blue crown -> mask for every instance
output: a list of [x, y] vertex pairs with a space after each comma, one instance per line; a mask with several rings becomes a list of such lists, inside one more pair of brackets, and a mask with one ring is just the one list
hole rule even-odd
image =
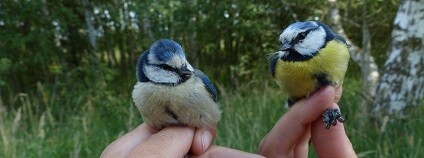
[[175, 55], [177, 55], [185, 57], [184, 52], [181, 45], [176, 42], [172, 40], [166, 39], [162, 39], [157, 41], [153, 44], [152, 45], [149, 52], [154, 53], [154, 54], [157, 60], [164, 62], [168, 61], [169, 60]]

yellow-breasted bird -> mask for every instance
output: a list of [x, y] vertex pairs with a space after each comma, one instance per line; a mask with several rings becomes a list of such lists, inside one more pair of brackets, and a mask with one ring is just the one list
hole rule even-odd
[[[290, 108], [295, 102], [312, 94], [320, 88], [329, 85], [331, 85], [337, 88], [341, 86], [348, 66], [349, 54], [346, 42], [342, 37], [336, 34], [326, 25], [317, 21], [307, 21], [305, 22], [297, 22], [290, 25], [285, 29], [279, 37], [279, 41], [281, 42], [281, 46], [278, 51], [270, 56], [269, 61], [269, 67], [271, 72], [277, 83], [288, 96], [288, 104]], [[339, 109], [333, 109], [329, 108], [323, 113], [324, 128], [329, 129], [331, 125], [336, 125], [337, 121], [342, 122], [346, 120], [342, 117]]]

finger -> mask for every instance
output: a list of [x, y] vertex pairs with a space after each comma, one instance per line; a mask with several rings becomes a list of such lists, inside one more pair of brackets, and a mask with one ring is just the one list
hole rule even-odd
[[182, 157], [186, 155], [190, 149], [194, 134], [194, 128], [189, 127], [185, 127], [169, 126], [171, 127], [166, 127], [157, 133], [151, 136], [142, 143], [135, 147], [127, 157]]
[[233, 158], [237, 157], [248, 158], [265, 158], [262, 156], [242, 151], [224, 147], [216, 146], [212, 146], [214, 147], [209, 148], [205, 153], [199, 156], [192, 156], [190, 157], [197, 158]]
[[302, 137], [304, 138], [304, 133], [307, 129], [309, 124], [321, 116], [322, 112], [329, 106], [330, 106], [334, 99], [335, 90], [331, 86], [327, 86], [318, 91], [307, 99], [303, 99], [295, 103], [289, 111], [281, 117], [273, 128], [262, 141], [259, 150], [259, 154], [269, 157], [277, 157], [275, 156], [292, 157], [293, 155], [293, 150], [296, 144], [298, 144]]
[[190, 150], [191, 154], [196, 155], [200, 155], [202, 154], [208, 149], [216, 135], [216, 131], [215, 128], [211, 128], [205, 127], [204, 128], [200, 128], [195, 130], [193, 142]]
[[143, 123], [133, 130], [119, 138], [106, 147], [104, 151], [102, 152], [101, 157], [124, 157], [136, 146], [145, 140], [152, 135], [152, 134], [157, 133], [158, 129], [152, 127], [144, 123]]
[[341, 86], [337, 88], [335, 94], [334, 102], [337, 103], [338, 103], [341, 98], [343, 90], [343, 87]]
[[311, 137], [311, 124], [307, 125], [307, 129], [305, 130], [303, 135], [300, 141], [296, 145], [293, 150], [294, 154], [294, 157], [300, 158], [304, 158], [308, 157], [309, 143], [309, 141]]
[[[355, 151], [353, 149], [352, 145], [345, 132], [343, 123], [339, 123], [335, 126], [333, 126], [329, 129], [325, 129], [322, 119], [318, 119], [312, 123], [311, 136], [312, 141], [315, 149], [319, 157], [356, 157]], [[331, 107], [334, 108], [338, 108], [338, 105], [334, 102]]]
[[305, 124], [309, 124], [313, 122], [318, 118], [320, 118], [322, 114], [325, 110], [326, 109], [331, 106], [334, 101], [335, 91], [334, 87], [330, 86], [327, 86], [322, 88], [311, 96], [305, 99], [298, 101], [299, 106], [298, 104], [296, 107], [296, 104], [292, 107], [290, 111], [294, 111], [291, 113], [298, 119], [300, 123]]

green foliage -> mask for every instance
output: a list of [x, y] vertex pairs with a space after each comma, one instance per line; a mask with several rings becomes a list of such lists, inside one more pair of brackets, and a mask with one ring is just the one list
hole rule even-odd
[[223, 111], [223, 117], [217, 126], [218, 130], [218, 136], [216, 142], [219, 145], [246, 151], [251, 152], [256, 152], [259, 144], [262, 139], [286, 110], [285, 105], [285, 97], [273, 82], [258, 80], [254, 80], [250, 85], [240, 89], [237, 91], [228, 91], [221, 87], [220, 88], [221, 95], [220, 104]]
[[[345, 31], [349, 38], [353, 40], [355, 44], [362, 47], [362, 23], [365, 21], [368, 25], [371, 38], [371, 52], [376, 61], [379, 66], [383, 65], [387, 57], [386, 52], [388, 52], [388, 49], [391, 42], [392, 24], [398, 7], [397, 7], [400, 2], [399, 0], [355, 0], [353, 1], [347, 1], [345, 2], [339, 1], [339, 6], [343, 28], [348, 31]], [[362, 14], [364, 5], [366, 9], [366, 15]]]
[[39, 82], [36, 91], [28, 93], [20, 93], [13, 97], [13, 109], [6, 110], [7, 105], [0, 104], [0, 134], [1, 138], [0, 153], [6, 157], [64, 157], [68, 156], [75, 157], [95, 157], [99, 156], [104, 147], [124, 132], [131, 129], [141, 122], [141, 118], [136, 108], [129, 97], [128, 93], [122, 94], [117, 93], [105, 87], [105, 83], [98, 82], [92, 83], [86, 83], [97, 88], [87, 88], [83, 81], [79, 82], [69, 81], [72, 87], [58, 87], [45, 86]]
[[11, 60], [7, 58], [0, 58], [0, 75], [3, 77], [0, 77], [0, 86], [2, 86], [6, 84], [5, 80], [6, 80], [4, 76], [7, 76], [7, 72], [8, 72], [11, 66]]
[[[56, 88], [39, 83], [35, 91], [28, 93], [19, 93], [12, 97], [14, 108], [10, 110], [6, 109], [7, 105], [0, 104], [0, 154], [9, 157], [98, 157], [104, 148], [115, 139], [132, 129], [142, 122], [139, 112], [133, 104], [129, 96], [132, 83], [123, 83], [120, 92], [112, 90], [110, 85], [115, 81], [93, 83], [90, 89], [82, 81], [71, 88]], [[217, 127], [218, 137], [214, 144], [251, 152], [256, 152], [260, 141], [286, 110], [284, 106], [285, 98], [274, 82], [268, 80], [254, 79], [250, 84], [236, 91], [226, 87], [219, 86], [220, 95], [219, 102], [224, 113], [222, 118]], [[363, 113], [359, 104], [360, 97], [358, 93], [359, 81], [352, 79], [347, 79], [345, 83], [344, 94], [339, 104], [343, 112], [346, 112], [348, 120], [345, 124], [346, 130], [356, 152], [362, 157], [422, 157], [424, 153], [421, 148], [423, 144], [424, 133], [422, 127], [424, 120], [421, 116], [424, 110], [421, 106], [401, 119], [393, 119], [387, 118], [379, 119], [370, 117]], [[310, 149], [310, 157], [316, 157], [314, 151]]]
[[[170, 0], [154, 1], [118, 0], [108, 1], [88, 0], [89, 4], [86, 8], [78, 1], [5, 1], [0, 2], [0, 50], [0, 58], [6, 58], [11, 60], [12, 66], [7, 73], [8, 77], [2, 80], [9, 82], [15, 90], [22, 91], [34, 88], [37, 82], [50, 82], [59, 76], [66, 76], [69, 72], [80, 68], [99, 69], [99, 65], [105, 65], [109, 68], [126, 74], [134, 72], [134, 66], [139, 55], [146, 50], [153, 41], [163, 38], [173, 38], [182, 44], [192, 65], [206, 72], [212, 80], [236, 87], [240, 86], [239, 82], [250, 81], [250, 76], [261, 75], [267, 69], [266, 56], [278, 48], [278, 36], [283, 28], [296, 20], [323, 20], [327, 15], [326, 1], [274, 1], [270, 2], [254, 1], [214, 1], [210, 0], [202, 1], [180, 1]], [[355, 1], [339, 2], [340, 9], [345, 30], [358, 46], [361, 42], [361, 23], [365, 20], [369, 25], [373, 43], [373, 53], [380, 64], [384, 61], [387, 47], [390, 42], [391, 23], [397, 8], [398, 1], [394, 0], [389, 3], [385, 1]], [[92, 49], [88, 43], [88, 34], [95, 31], [97, 47]], [[85, 11], [92, 13], [89, 22], [94, 26], [95, 30], [87, 30]], [[365, 4], [370, 15], [362, 16], [362, 8]], [[16, 14], [15, 10], [19, 10], [22, 14]]]
[[[171, 37], [182, 44], [192, 65], [206, 72], [212, 81], [219, 86], [220, 96], [220, 104], [224, 112], [222, 120], [218, 125], [218, 136], [216, 144], [256, 153], [259, 142], [284, 112], [284, 98], [267, 72], [267, 55], [278, 48], [278, 35], [288, 24], [298, 20], [323, 20], [327, 15], [326, 1], [306, 1], [288, 0], [267, 2], [257, 1], [231, 1], [195, 0], [187, 1], [165, 0], [156, 1], [116, 0], [109, 1], [91, 0], [87, 7], [83, 7], [80, 1], [26, 1], [22, 0], [10, 1], [0, 1], [0, 154], [6, 157], [97, 157], [108, 143], [140, 124], [142, 120], [130, 97], [130, 93], [135, 82], [135, 64], [139, 55], [147, 49], [154, 40]], [[347, 131], [357, 153], [366, 157], [422, 157], [424, 153], [420, 148], [423, 144], [424, 133], [422, 128], [423, 120], [420, 116], [424, 111], [423, 106], [410, 111], [404, 118], [394, 119], [377, 119], [364, 112], [359, 104], [361, 99], [360, 84], [357, 65], [351, 62], [345, 83], [344, 95], [340, 103], [342, 110], [348, 114]], [[372, 52], [380, 66], [384, 61], [389, 43], [392, 23], [399, 1], [361, 1], [339, 1], [343, 26], [347, 34], [357, 45], [361, 44], [361, 25], [364, 20], [369, 24], [372, 43]], [[84, 11], [92, 12], [91, 22], [95, 28], [97, 47], [92, 48], [87, 40], [89, 31], [86, 27]], [[365, 3], [369, 14], [363, 16], [361, 11]]]

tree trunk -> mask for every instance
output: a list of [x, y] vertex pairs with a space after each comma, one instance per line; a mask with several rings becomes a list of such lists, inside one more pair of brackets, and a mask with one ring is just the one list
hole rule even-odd
[[379, 78], [379, 74], [377, 65], [374, 60], [374, 58], [371, 54], [371, 40], [370, 33], [368, 27], [368, 22], [366, 17], [368, 13], [366, 12], [368, 12], [366, 0], [363, 0], [362, 9], [362, 14], [363, 18], [362, 25], [362, 50], [360, 54], [360, 59], [359, 63], [361, 70], [361, 87], [364, 99], [362, 99], [363, 110], [362, 112], [363, 114], [368, 113], [371, 106], [372, 106], [372, 102], [373, 98], [375, 95], [376, 86]]
[[90, 10], [89, 4], [89, 0], [82, 0], [82, 2], [84, 10], [84, 15], [86, 26], [87, 27], [86, 30], [91, 48], [94, 50], [95, 50], [96, 46], [96, 30], [94, 28], [91, 18], [93, 17]]
[[384, 65], [380, 82], [377, 88], [376, 97], [372, 109], [372, 113], [380, 113], [397, 114], [402, 115], [405, 108], [408, 107], [420, 105], [420, 102], [424, 95], [424, 11], [424, 0], [405, 0], [400, 5], [394, 21], [394, 25], [392, 35], [392, 40], [390, 48], [388, 52], [389, 56]]

